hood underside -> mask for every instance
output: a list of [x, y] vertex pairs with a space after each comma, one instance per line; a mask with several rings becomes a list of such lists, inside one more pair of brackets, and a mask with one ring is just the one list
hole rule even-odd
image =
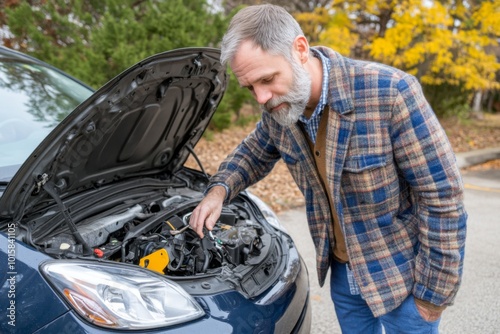
[[219, 63], [219, 50], [207, 48], [190, 48], [171, 51], [155, 55], [133, 66], [110, 81], [79, 106], [53, 130], [28, 159], [13, 178], [0, 200], [0, 216], [4, 217], [20, 215], [48, 196], [40, 189], [42, 182], [51, 181], [60, 195], [70, 194], [130, 177], [160, 173], [172, 174], [184, 164], [192, 147], [197, 143], [207, 126], [223, 95], [227, 79], [225, 68]]

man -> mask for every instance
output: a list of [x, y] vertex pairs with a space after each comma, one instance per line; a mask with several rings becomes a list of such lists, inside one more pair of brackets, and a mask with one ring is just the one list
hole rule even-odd
[[221, 61], [230, 65], [241, 86], [249, 89], [262, 108], [262, 118], [252, 133], [228, 156], [212, 179], [206, 196], [193, 212], [190, 223], [201, 237], [205, 226], [210, 231], [219, 217], [223, 203], [232, 199], [237, 193], [265, 177], [280, 158], [286, 163], [295, 181], [305, 197], [308, 222], [316, 250], [319, 282], [323, 286], [327, 270], [331, 268], [331, 295], [342, 331], [346, 333], [381, 333], [384, 326], [386, 333], [437, 333], [442, 310], [452, 303], [461, 281], [465, 241], [466, 215], [463, 205], [463, 187], [453, 152], [446, 136], [414, 77], [388, 66], [348, 59], [325, 47], [310, 48], [297, 22], [282, 8], [270, 5], [249, 6], [235, 15], [222, 42]]

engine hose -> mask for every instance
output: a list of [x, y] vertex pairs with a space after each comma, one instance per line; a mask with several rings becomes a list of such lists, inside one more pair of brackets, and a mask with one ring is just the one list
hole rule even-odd
[[185, 256], [181, 249], [181, 253], [180, 258], [176, 267], [173, 267], [171, 264], [171, 262], [169, 262], [168, 266], [167, 266], [170, 271], [177, 271], [180, 267], [184, 261], [184, 258]]
[[209, 250], [204, 249], [203, 252], [205, 255], [204, 264], [202, 269], [202, 273], [205, 273], [207, 270], [209, 265], [210, 259], [210, 255], [208, 251]]
[[205, 273], [208, 268], [210, 260], [210, 256], [209, 249], [213, 247], [215, 247], [211, 242], [208, 236], [208, 232], [205, 228], [204, 230], [205, 236], [201, 240], [200, 244], [203, 252], [205, 256], [204, 263], [202, 269], [202, 273]]
[[122, 258], [121, 260], [124, 264], [125, 262], [126, 254], [126, 250], [125, 248], [126, 246], [129, 242], [129, 240], [126, 240], [122, 243], [121, 248], [121, 258]]

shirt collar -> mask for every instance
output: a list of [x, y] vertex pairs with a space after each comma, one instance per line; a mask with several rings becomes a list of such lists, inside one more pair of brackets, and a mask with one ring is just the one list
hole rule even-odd
[[[324, 55], [319, 51], [311, 48], [312, 53], [316, 57], [321, 60], [322, 66], [322, 83], [321, 94], [317, 105], [312, 115], [311, 114], [311, 119], [315, 118], [321, 115], [323, 109], [328, 102], [328, 94], [329, 78], [329, 74], [331, 66], [331, 62], [329, 58]], [[307, 124], [309, 120], [303, 115], [298, 119], [305, 124]]]

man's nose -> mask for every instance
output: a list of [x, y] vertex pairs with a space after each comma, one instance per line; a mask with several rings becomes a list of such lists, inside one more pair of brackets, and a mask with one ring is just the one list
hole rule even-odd
[[269, 89], [262, 87], [254, 87], [254, 96], [256, 100], [259, 104], [264, 104], [268, 102], [272, 97], [272, 93]]

